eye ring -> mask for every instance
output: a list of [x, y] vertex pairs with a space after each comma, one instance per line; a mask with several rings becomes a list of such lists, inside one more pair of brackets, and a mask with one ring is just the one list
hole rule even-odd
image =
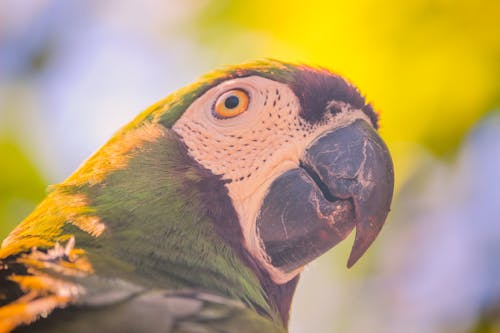
[[215, 117], [219, 119], [226, 119], [235, 117], [241, 114], [247, 110], [249, 103], [250, 98], [248, 93], [241, 89], [232, 89], [220, 95], [215, 102], [212, 112]]

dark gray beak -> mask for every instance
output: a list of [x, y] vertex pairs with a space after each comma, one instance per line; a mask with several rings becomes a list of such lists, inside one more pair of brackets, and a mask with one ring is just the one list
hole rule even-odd
[[383, 225], [389, 211], [393, 193], [394, 175], [392, 162], [388, 149], [371, 125], [362, 120], [357, 120], [351, 124], [325, 134], [314, 141], [306, 150], [299, 168], [287, 171], [273, 182], [264, 200], [260, 214], [257, 219], [257, 228], [272, 265], [287, 273], [308, 263], [330, 249], [347, 236], [356, 226], [356, 238], [347, 264], [350, 268], [365, 252], [377, 236]]

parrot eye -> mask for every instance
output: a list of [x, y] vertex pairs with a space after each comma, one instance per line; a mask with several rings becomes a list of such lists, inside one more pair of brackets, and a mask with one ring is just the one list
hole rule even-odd
[[231, 118], [236, 116], [242, 113], [247, 110], [249, 102], [249, 97], [248, 93], [243, 90], [239, 89], [233, 89], [222, 94], [216, 101], [213, 109], [213, 113], [216, 118], [223, 119]]

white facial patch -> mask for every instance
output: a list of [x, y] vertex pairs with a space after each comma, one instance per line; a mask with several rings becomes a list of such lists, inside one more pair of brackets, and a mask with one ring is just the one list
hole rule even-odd
[[[323, 133], [349, 125], [356, 119], [363, 119], [369, 123], [368, 117], [360, 110], [350, 109], [343, 103], [333, 101], [342, 111], [334, 116], [329, 113], [321, 123], [312, 125], [300, 117], [301, 106], [298, 98], [288, 85], [258, 76], [251, 76], [226, 81], [209, 90], [193, 102], [172, 128], [181, 137], [188, 148], [190, 154], [196, 161], [216, 175], [221, 175], [224, 180], [231, 180], [226, 185], [239, 219], [247, 249], [269, 273], [274, 282], [280, 284], [288, 282], [300, 272], [302, 268], [286, 273], [272, 266], [256, 230], [256, 221], [260, 207], [272, 182], [284, 172], [298, 167], [306, 148]], [[213, 107], [219, 96], [232, 89], [244, 90], [250, 98], [247, 110], [234, 118], [221, 119], [213, 115]]]

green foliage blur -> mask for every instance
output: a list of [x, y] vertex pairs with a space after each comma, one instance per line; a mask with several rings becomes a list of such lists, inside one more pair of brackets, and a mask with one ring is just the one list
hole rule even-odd
[[6, 137], [0, 137], [0, 155], [2, 159], [0, 166], [0, 239], [5, 238], [10, 230], [16, 226], [33, 208], [44, 196], [46, 183], [42, 177], [34, 164], [18, 144], [12, 138]]

